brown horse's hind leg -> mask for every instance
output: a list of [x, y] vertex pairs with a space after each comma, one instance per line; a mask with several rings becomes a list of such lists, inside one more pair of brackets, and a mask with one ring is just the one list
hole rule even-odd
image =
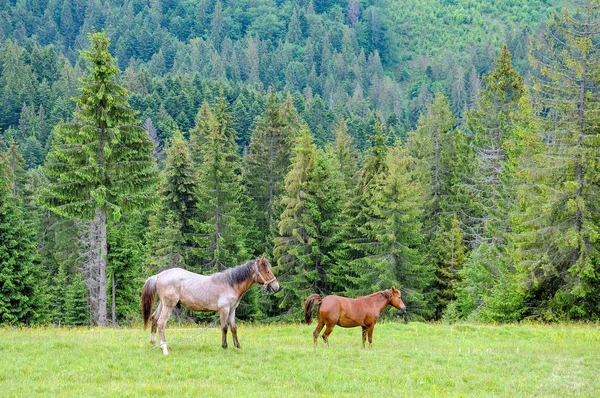
[[164, 355], [168, 355], [167, 343], [166, 342], [164, 330], [167, 322], [176, 304], [171, 306], [165, 303], [163, 305], [161, 304], [162, 309], [161, 309], [159, 317], [157, 322], [157, 326], [160, 338], [160, 345]]
[[323, 339], [325, 343], [329, 346], [328, 339], [328, 337], [331, 333], [335, 325], [335, 324], [331, 323], [333, 324], [327, 324], [326, 327], [325, 331], [322, 336]]
[[229, 309], [227, 308], [223, 308], [219, 310], [220, 312], [220, 319], [222, 334], [222, 348], [226, 349], [228, 348], [227, 341], [227, 334], [229, 318]]
[[156, 342], [156, 337], [157, 325], [158, 319], [160, 315], [162, 306], [162, 303], [159, 303], [159, 305], [152, 315], [151, 318], [151, 332], [150, 343], [154, 345]]
[[325, 324], [324, 323], [323, 321], [319, 319], [318, 324], [313, 333], [314, 338], [313, 340], [315, 345], [317, 345], [318, 337]]

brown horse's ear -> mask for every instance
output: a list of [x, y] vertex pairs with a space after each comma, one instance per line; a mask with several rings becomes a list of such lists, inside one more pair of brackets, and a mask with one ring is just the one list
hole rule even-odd
[[259, 262], [259, 266], [263, 266], [264, 268], [265, 259], [264, 255], [260, 257]]
[[396, 293], [399, 292], [395, 287], [394, 285], [391, 289], [392, 291], [392, 293]]

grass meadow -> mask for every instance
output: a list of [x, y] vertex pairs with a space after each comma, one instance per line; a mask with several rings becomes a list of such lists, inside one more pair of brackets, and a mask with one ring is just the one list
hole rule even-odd
[[148, 331], [141, 328], [50, 328], [0, 329], [0, 397], [58, 396], [96, 396], [133, 397], [145, 396], [274, 397], [419, 397], [430, 396], [589, 397], [600, 396], [600, 331], [598, 325], [503, 325], [499, 326], [464, 324], [453, 325], [385, 322], [375, 327], [373, 348], [361, 348], [361, 328], [344, 329], [336, 327], [331, 335], [329, 349], [320, 341], [316, 348], [312, 342], [313, 325], [288, 324], [264, 325], [239, 324], [238, 333], [242, 349], [234, 349], [229, 335], [230, 348], [224, 351], [220, 346], [220, 329], [212, 328], [200, 333], [200, 328], [168, 325], [167, 341], [183, 340], [169, 344], [170, 355], [164, 357], [159, 349], [151, 349]]

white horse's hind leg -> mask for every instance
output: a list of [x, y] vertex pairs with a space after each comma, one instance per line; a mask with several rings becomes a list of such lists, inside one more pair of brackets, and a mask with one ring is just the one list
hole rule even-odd
[[150, 342], [153, 346], [156, 342], [157, 322], [161, 312], [162, 304], [160, 302], [157, 308], [154, 312], [151, 317], [151, 333]]
[[163, 304], [161, 312], [157, 324], [158, 330], [160, 337], [160, 346], [164, 355], [168, 355], [167, 343], [166, 342], [164, 330], [167, 322], [170, 315], [173, 310], [174, 306], [170, 306], [166, 304]]

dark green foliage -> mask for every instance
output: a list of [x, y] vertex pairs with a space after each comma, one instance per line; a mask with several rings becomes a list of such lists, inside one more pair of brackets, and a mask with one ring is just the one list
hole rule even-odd
[[92, 50], [82, 52], [89, 64], [89, 75], [82, 80], [81, 94], [75, 98], [78, 107], [74, 122], [61, 124], [56, 128], [54, 141], [45, 170], [54, 180], [43, 192], [41, 198], [43, 203], [57, 213], [67, 217], [93, 219], [97, 208], [102, 208], [117, 219], [122, 211], [149, 206], [152, 202], [156, 173], [151, 153], [152, 145], [146, 131], [135, 124], [134, 111], [128, 107], [125, 90], [113, 81], [120, 71], [113, 63], [113, 58], [108, 51], [109, 41], [103, 33], [91, 34]]
[[332, 154], [318, 149], [307, 129], [303, 127], [293, 152], [293, 160], [285, 180], [284, 192], [280, 200], [283, 209], [278, 225], [278, 234], [275, 238], [273, 251], [277, 266], [276, 271], [283, 290], [276, 296], [283, 298], [278, 306], [296, 319], [300, 319], [302, 308], [296, 304], [314, 292], [328, 294], [335, 290], [331, 269], [333, 265], [333, 250], [335, 246], [334, 238], [338, 228], [344, 189], [343, 181], [337, 160]]
[[7, 167], [8, 163], [4, 154], [0, 153], [0, 323], [17, 324], [35, 324], [41, 317], [42, 283], [38, 269], [39, 265], [36, 261], [34, 234], [30, 226], [25, 222], [17, 201], [11, 194], [12, 177], [11, 170]]
[[143, 216], [139, 212], [124, 217], [117, 223], [111, 223], [108, 227], [108, 286], [110, 293], [109, 305], [114, 311], [112, 318], [114, 322], [120, 324], [126, 321], [130, 322], [136, 319], [139, 313], [140, 295], [144, 280], [143, 264], [144, 260], [142, 239], [144, 229]]
[[198, 175], [197, 205], [198, 209], [198, 221], [195, 225], [195, 239], [198, 249], [197, 256], [201, 262], [199, 270], [221, 271], [246, 261], [249, 253], [246, 247], [246, 239], [254, 227], [246, 212], [248, 200], [241, 181], [242, 176], [241, 163], [236, 144], [236, 133], [227, 101], [220, 95], [213, 111], [209, 109], [206, 116], [207, 131], [199, 146], [200, 156], [200, 163], [195, 165]]
[[600, 194], [598, 154], [600, 150], [600, 82], [598, 73], [600, 66], [598, 51], [600, 9], [596, 1], [576, 2], [576, 8], [565, 10], [560, 14], [553, 15], [544, 33], [532, 46], [532, 60], [539, 73], [534, 84], [534, 93], [542, 111], [541, 127], [538, 135], [546, 144], [536, 159], [539, 163], [528, 163], [528, 189], [522, 192], [526, 211], [521, 216], [519, 234], [519, 255], [527, 273], [527, 281], [531, 286], [532, 313], [548, 319], [596, 319], [600, 318], [599, 295], [600, 255], [598, 240], [600, 229]]
[[161, 174], [162, 180], [158, 188], [160, 203], [151, 213], [149, 220], [149, 226], [146, 237], [148, 244], [148, 262], [145, 271], [152, 274], [163, 269], [178, 266], [184, 267], [192, 261], [191, 252], [197, 246], [194, 242], [195, 229], [193, 225], [198, 216], [198, 180], [188, 145], [179, 131], [172, 138], [169, 146], [165, 149], [166, 155], [165, 166]]
[[[11, 289], [0, 308], [11, 315], [3, 323], [103, 324], [113, 316], [116, 323], [136, 322], [139, 288], [145, 275], [173, 265], [208, 273], [267, 254], [283, 287], [274, 299], [250, 290], [237, 312], [242, 319], [297, 319], [302, 301], [311, 292], [359, 295], [395, 285], [402, 290], [411, 316], [432, 319], [508, 322], [534, 316], [548, 320], [598, 319], [598, 144], [598, 2], [580, 1], [545, 21], [559, 1], [522, 0], [491, 2], [373, 1], [220, 1], [82, 2], [60, 0], [43, 2], [11, 1], [0, 4], [0, 146], [11, 178], [5, 182], [2, 204], [7, 242], [2, 274]], [[110, 55], [105, 33], [90, 33], [105, 27], [113, 42], [116, 59]], [[163, 172], [157, 193], [155, 160]], [[160, 205], [146, 213], [136, 213], [158, 201]], [[531, 41], [533, 45], [531, 66], [526, 57]], [[101, 315], [104, 301], [115, 306]], [[94, 222], [72, 221], [55, 214]], [[136, 113], [145, 127], [137, 127]]]
[[284, 178], [289, 168], [291, 149], [294, 144], [295, 135], [290, 135], [293, 131], [288, 124], [290, 120], [297, 124], [288, 112], [287, 121], [283, 119], [281, 107], [278, 105], [275, 91], [268, 95], [265, 109], [261, 117], [257, 122], [251, 138], [249, 153], [244, 159], [247, 176], [248, 189], [253, 198], [256, 208], [256, 225], [260, 238], [260, 242], [256, 249], [257, 253], [267, 253], [271, 251], [271, 245], [278, 218], [277, 199], [283, 190]]

